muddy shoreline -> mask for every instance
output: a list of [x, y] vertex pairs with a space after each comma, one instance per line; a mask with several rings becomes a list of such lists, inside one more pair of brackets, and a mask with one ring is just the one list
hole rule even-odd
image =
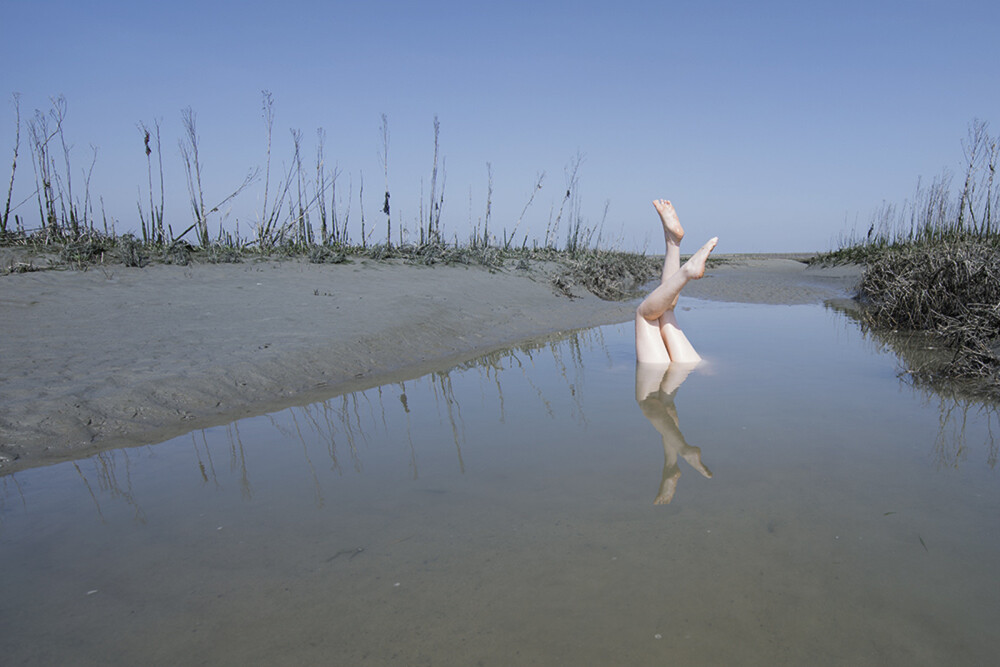
[[[399, 379], [405, 379], [529, 339], [576, 329], [631, 320], [636, 302], [605, 302], [577, 287], [570, 298], [551, 287], [552, 266], [495, 271], [469, 266], [420, 267], [400, 263], [365, 261], [342, 265], [315, 265], [300, 260], [258, 263], [43, 271], [0, 276], [0, 474], [84, 456], [113, 447], [157, 442], [190, 431]], [[812, 303], [849, 296], [861, 273], [857, 267], [807, 268], [798, 255], [724, 255], [703, 279], [687, 286], [686, 297], [753, 303]]]

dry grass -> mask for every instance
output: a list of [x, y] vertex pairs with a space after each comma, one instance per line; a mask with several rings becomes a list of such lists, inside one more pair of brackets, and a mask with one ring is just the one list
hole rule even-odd
[[1000, 399], [1000, 256], [996, 245], [971, 240], [957, 240], [945, 243], [912, 245], [889, 248], [868, 263], [859, 291], [865, 307], [862, 317], [868, 326], [892, 330], [929, 332], [954, 353], [943, 363], [933, 363], [912, 370], [916, 378], [934, 382], [949, 379], [978, 385], [978, 393]]
[[604, 300], [622, 300], [636, 296], [640, 287], [660, 272], [662, 259], [638, 254], [609, 251], [592, 251], [578, 254], [569, 264], [569, 278]]
[[[487, 162], [486, 216], [473, 225], [471, 213], [468, 242], [449, 241], [442, 227], [445, 182], [444, 159], [440, 149], [440, 123], [435, 116], [429, 200], [421, 193], [415, 243], [402, 221], [412, 216], [399, 214], [395, 226], [390, 216], [388, 118], [382, 114], [380, 159], [385, 187], [382, 208], [386, 221], [384, 243], [372, 243], [374, 231], [365, 225], [364, 174], [360, 172], [356, 199], [350, 173], [338, 183], [339, 169], [328, 172], [324, 155], [325, 132], [318, 130], [315, 179], [304, 164], [301, 132], [293, 129], [290, 166], [272, 174], [274, 102], [270, 93], [262, 91], [262, 108], [266, 132], [265, 167], [250, 169], [241, 183], [227, 196], [203, 192], [204, 161], [194, 111], [189, 107], [181, 112], [183, 131], [180, 146], [192, 216], [189, 226], [175, 228], [164, 218], [165, 176], [160, 124], [139, 123], [137, 147], [146, 157], [147, 173], [139, 191], [137, 232], [121, 234], [114, 229], [118, 221], [103, 210], [103, 199], [90, 193], [90, 168], [74, 193], [70, 156], [72, 145], [64, 135], [67, 104], [63, 97], [53, 100], [51, 109], [37, 110], [27, 123], [22, 123], [18, 96], [14, 96], [16, 141], [5, 203], [0, 216], [0, 246], [13, 258], [0, 270], [4, 274], [49, 268], [85, 268], [113, 264], [140, 268], [150, 264], [228, 263], [293, 258], [319, 263], [344, 263], [359, 258], [424, 265], [447, 264], [477, 265], [491, 270], [527, 270], [536, 262], [555, 262], [561, 267], [556, 282], [565, 294], [579, 285], [608, 300], [632, 297], [637, 287], [656, 274], [657, 261], [638, 255], [608, 250], [601, 236], [609, 204], [600, 222], [592, 226], [582, 218], [579, 172], [584, 157], [578, 153], [567, 168], [567, 185], [554, 220], [550, 218], [542, 246], [518, 231], [543, 184], [544, 172], [537, 176], [525, 204], [510, 233], [492, 218], [493, 168]], [[238, 222], [232, 232], [223, 229], [221, 208], [261, 181], [264, 195], [257, 220], [241, 235]], [[19, 203], [13, 197], [22, 125], [29, 131], [28, 147], [36, 175], [35, 192]], [[360, 238], [350, 238], [352, 200], [360, 209]], [[34, 227], [17, 211], [30, 209], [29, 200], [36, 200], [39, 217]], [[564, 212], [569, 226], [564, 248], [556, 248]]]
[[864, 304], [863, 323], [874, 330], [927, 332], [952, 352], [949, 361], [931, 362], [911, 370], [915, 379], [929, 383], [958, 382], [965, 392], [1000, 400], [1000, 218], [1000, 187], [994, 176], [1000, 163], [1000, 137], [990, 135], [986, 122], [974, 121], [963, 144], [964, 176], [956, 188], [947, 170], [927, 186], [919, 184], [913, 198], [899, 206], [885, 204], [873, 214], [865, 234], [852, 233], [839, 250], [815, 258], [819, 264], [856, 263], [866, 267], [859, 291]]
[[[112, 265], [141, 268], [150, 264], [232, 263], [300, 259], [319, 264], [341, 264], [358, 260], [397, 261], [420, 266], [449, 265], [481, 266], [491, 271], [511, 270], [526, 271], [540, 264], [553, 264], [557, 267], [551, 281], [558, 293], [570, 295], [576, 285], [606, 300], [624, 300], [636, 296], [640, 287], [658, 274], [662, 258], [611, 250], [534, 248], [506, 248], [496, 245], [468, 245], [434, 242], [398, 245], [378, 244], [363, 246], [338, 243], [287, 243], [273, 246], [264, 251], [254, 244], [239, 244], [232, 238], [212, 242], [206, 246], [192, 245], [180, 239], [167, 244], [143, 242], [130, 234], [118, 236], [92, 232], [75, 238], [54, 238], [50, 235], [7, 234], [0, 245], [22, 249], [20, 260], [0, 268], [0, 275], [36, 270], [69, 268], [81, 270]], [[30, 258], [44, 256], [51, 258], [45, 263], [34, 263]]]

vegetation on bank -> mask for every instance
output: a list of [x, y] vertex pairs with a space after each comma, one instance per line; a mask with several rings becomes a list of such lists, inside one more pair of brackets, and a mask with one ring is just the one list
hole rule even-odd
[[[164, 167], [160, 124], [139, 123], [136, 148], [145, 152], [147, 171], [140, 184], [135, 224], [125, 225], [104, 210], [103, 200], [91, 192], [90, 183], [97, 152], [87, 169], [76, 173], [71, 165], [71, 149], [63, 129], [68, 105], [63, 97], [53, 100], [51, 108], [22, 122], [18, 95], [13, 96], [16, 130], [6, 200], [0, 202], [0, 246], [16, 250], [0, 268], [0, 274], [56, 267], [85, 268], [113, 262], [136, 268], [152, 263], [187, 265], [192, 262], [228, 263], [266, 259], [304, 259], [316, 263], [341, 263], [363, 258], [431, 265], [436, 263], [478, 265], [494, 270], [505, 268], [529, 269], [533, 262], [556, 262], [560, 268], [552, 277], [553, 288], [569, 296], [577, 284], [605, 299], [627, 298], [659, 272], [660, 261], [643, 255], [606, 248], [602, 233], [604, 221], [591, 225], [582, 218], [578, 171], [584, 159], [578, 154], [567, 167], [565, 193], [551, 206], [543, 240], [531, 240], [519, 230], [546, 178], [539, 173], [519, 217], [509, 230], [492, 221], [493, 171], [488, 162], [485, 213], [473, 223], [470, 202], [469, 227], [462, 233], [447, 233], [442, 223], [446, 183], [437, 117], [433, 124], [433, 156], [429, 166], [429, 198], [419, 201], [419, 212], [408, 228], [398, 210], [392, 215], [389, 172], [390, 139], [387, 116], [381, 115], [379, 160], [384, 183], [378, 220], [366, 219], [363, 173], [356, 196], [350, 183], [345, 196], [340, 170], [328, 168], [324, 152], [325, 133], [318, 129], [315, 166], [305, 166], [301, 132], [293, 129], [290, 165], [277, 174], [272, 168], [274, 102], [269, 92], [262, 92], [262, 109], [266, 141], [264, 167], [250, 170], [239, 185], [227, 195], [209, 199], [202, 185], [203, 167], [196, 116], [190, 108], [181, 112], [183, 135], [179, 142], [191, 215], [189, 222], [175, 226], [164, 214]], [[254, 186], [262, 203], [250, 230], [225, 230], [220, 210]], [[29, 160], [35, 186], [29, 196], [14, 202], [15, 179], [21, 177], [25, 157]], [[37, 209], [37, 224], [30, 224], [26, 210]], [[27, 157], [22, 149], [22, 130], [26, 130]], [[118, 227], [133, 227], [135, 233], [118, 233]], [[47, 258], [45, 265], [34, 261], [39, 257]]]
[[928, 186], [918, 186], [915, 198], [900, 207], [887, 204], [875, 213], [865, 236], [846, 239], [841, 248], [813, 260], [822, 263], [861, 263], [866, 268], [858, 291], [863, 305], [862, 320], [874, 329], [925, 332], [950, 352], [943, 360], [909, 370], [916, 380], [934, 385], [943, 381], [961, 384], [964, 392], [987, 398], [1000, 400], [1000, 182], [995, 181], [1000, 151], [1000, 137], [991, 136], [985, 122], [974, 121], [963, 144], [965, 172], [957, 188], [947, 171]]

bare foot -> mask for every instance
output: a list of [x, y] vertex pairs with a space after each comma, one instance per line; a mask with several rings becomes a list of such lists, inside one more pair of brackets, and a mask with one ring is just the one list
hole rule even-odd
[[680, 223], [676, 212], [673, 206], [669, 200], [659, 199], [652, 202], [659, 215], [664, 229], [670, 241], [678, 245], [684, 236], [684, 230]]
[[704, 477], [710, 479], [713, 477], [713, 473], [705, 466], [701, 460], [701, 452], [700, 448], [686, 445], [684, 450], [680, 454], [681, 457]]
[[709, 255], [718, 243], [718, 237], [714, 237], [707, 242], [693, 255], [688, 260], [681, 268], [685, 273], [689, 279], [699, 279], [703, 277], [707, 260]]
[[664, 474], [656, 497], [654, 500], [654, 505], [666, 505], [670, 503], [675, 495], [678, 482], [681, 475], [680, 469], [675, 464], [669, 469], [664, 468]]

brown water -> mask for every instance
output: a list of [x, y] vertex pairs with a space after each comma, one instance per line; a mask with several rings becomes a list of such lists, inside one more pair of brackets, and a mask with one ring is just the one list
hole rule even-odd
[[1000, 621], [1000, 485], [990, 427], [999, 422], [993, 410], [955, 405], [900, 382], [895, 356], [864, 339], [846, 317], [818, 306], [736, 306], [691, 300], [679, 318], [708, 361], [687, 376], [673, 398], [660, 394], [638, 404], [631, 326], [610, 326], [500, 354], [458, 368], [174, 439], [0, 478], [0, 661], [5, 665], [609, 665], [887, 665], [990, 664], [1000, 647], [995, 629]]

